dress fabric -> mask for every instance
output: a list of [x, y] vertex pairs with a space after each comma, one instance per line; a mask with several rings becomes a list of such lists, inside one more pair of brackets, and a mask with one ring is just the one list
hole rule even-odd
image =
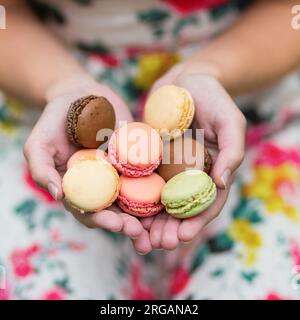
[[[32, 181], [22, 154], [22, 146], [39, 114], [1, 92], [0, 99], [0, 276], [0, 299], [260, 299], [298, 299], [300, 290], [300, 137], [299, 133], [300, 113], [300, 78], [296, 72], [274, 87], [236, 100], [249, 122], [246, 158], [238, 173], [228, 201], [222, 213], [207, 230], [202, 240], [184, 245], [172, 252], [155, 251], [145, 256], [140, 256], [135, 253], [129, 240], [121, 235], [101, 230], [91, 230], [81, 225], [43, 190]], [[141, 119], [145, 97], [153, 82], [174, 65], [205, 45], [212, 38], [231, 25], [247, 6], [247, 1], [205, 0], [194, 1], [174, 0], [110, 0], [97, 1], [93, 0], [30, 0], [29, 4], [42, 21], [68, 45], [81, 62], [96, 79], [109, 85], [125, 99], [137, 120]]]

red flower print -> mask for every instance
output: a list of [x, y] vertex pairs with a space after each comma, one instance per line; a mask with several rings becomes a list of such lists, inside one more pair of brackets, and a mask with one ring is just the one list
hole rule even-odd
[[33, 245], [25, 249], [18, 249], [14, 250], [11, 256], [11, 260], [13, 267], [14, 272], [16, 276], [24, 278], [30, 275], [34, 272], [34, 268], [31, 263], [31, 258], [40, 250], [40, 246], [36, 244]]
[[45, 202], [52, 203], [56, 202], [49, 192], [36, 184], [33, 180], [31, 175], [29, 171], [27, 166], [26, 165], [24, 172], [24, 180], [28, 187], [34, 191], [38, 198]]
[[131, 271], [131, 286], [133, 291], [129, 298], [129, 299], [134, 300], [151, 300], [155, 299], [155, 297], [149, 288], [147, 288], [145, 284], [142, 282], [141, 271], [140, 266], [136, 264], [132, 266]]
[[116, 56], [112, 54], [105, 54], [93, 53], [89, 55], [89, 59], [99, 62], [105, 66], [111, 68], [118, 67], [120, 62], [117, 56]]
[[163, 0], [173, 6], [176, 10], [182, 14], [187, 14], [197, 10], [200, 10], [207, 9], [219, 6], [228, 2], [230, 1], [228, 0], [179, 0]]
[[177, 267], [172, 275], [170, 280], [170, 284], [169, 291], [171, 295], [174, 295], [180, 293], [187, 285], [190, 279], [190, 276], [188, 270], [182, 266]]
[[10, 291], [9, 286], [7, 280], [5, 282], [5, 286], [6, 286], [4, 290], [4, 288], [0, 288], [0, 300], [10, 300]]
[[255, 159], [255, 165], [259, 165], [263, 164], [273, 166], [278, 166], [286, 162], [289, 162], [295, 164], [296, 166], [300, 166], [300, 149], [293, 148], [287, 149], [289, 148], [282, 148], [274, 144], [270, 143], [266, 143], [261, 145], [259, 155], [257, 159]]
[[290, 252], [292, 259], [293, 257], [293, 262], [295, 266], [299, 266], [299, 272], [300, 270], [300, 248], [296, 240], [294, 239], [292, 239], [290, 245]]
[[268, 294], [267, 294], [265, 298], [262, 299], [264, 300], [293, 300], [290, 298], [286, 298], [277, 294], [277, 293], [272, 292]]
[[8, 290], [0, 289], [0, 300], [10, 300]]
[[67, 296], [67, 294], [65, 290], [63, 288], [59, 287], [54, 287], [42, 295], [41, 300], [65, 300]]

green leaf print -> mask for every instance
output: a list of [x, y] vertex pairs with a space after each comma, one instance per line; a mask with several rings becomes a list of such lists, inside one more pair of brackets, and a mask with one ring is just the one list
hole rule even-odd
[[230, 250], [234, 246], [234, 242], [229, 235], [225, 232], [223, 233], [221, 233], [212, 238], [207, 242], [210, 252], [214, 253], [218, 253], [223, 252]]
[[137, 13], [137, 16], [140, 21], [145, 23], [152, 24], [162, 23], [170, 17], [170, 13], [168, 11], [161, 9], [155, 8], [150, 10], [142, 11]]
[[210, 273], [211, 276], [215, 278], [223, 276], [225, 272], [224, 268], [218, 268], [214, 270]]
[[36, 14], [42, 21], [46, 21], [51, 20], [56, 22], [59, 24], [64, 24], [66, 23], [66, 19], [62, 12], [56, 7], [55, 6], [51, 4], [51, 5], [38, 0], [28, 0], [28, 2], [32, 9]]
[[203, 264], [207, 257], [209, 253], [209, 249], [207, 245], [205, 244], [204, 244], [196, 251], [195, 255], [191, 264], [190, 273], [192, 273], [199, 267]]
[[161, 38], [164, 34], [164, 30], [163, 25], [168, 18], [170, 17], [170, 13], [168, 11], [161, 9], [156, 8], [145, 11], [142, 11], [137, 13], [137, 17], [140, 21], [141, 22], [149, 25], [149, 26], [152, 30], [153, 36], [158, 39]]
[[45, 215], [42, 222], [44, 228], [48, 229], [50, 226], [53, 220], [60, 219], [60, 220], [65, 218], [65, 213], [63, 211], [55, 209], [50, 209]]
[[54, 283], [58, 286], [64, 289], [66, 292], [71, 293], [72, 293], [73, 290], [71, 289], [70, 284], [70, 280], [68, 276], [64, 276], [63, 278], [54, 280]]
[[127, 79], [123, 85], [122, 88], [123, 94], [129, 101], [129, 102], [137, 100], [143, 92], [143, 91], [138, 88], [137, 87], [132, 79]]
[[184, 28], [185, 26], [190, 25], [197, 25], [198, 23], [198, 18], [195, 16], [190, 16], [180, 19], [177, 21], [176, 22], [173, 29], [173, 34], [175, 37], [179, 35]]
[[211, 9], [210, 14], [213, 20], [216, 20], [221, 18], [229, 12], [234, 10], [236, 7], [234, 3], [227, 3], [220, 6], [216, 6], [216, 7]]
[[113, 232], [103, 229], [102, 229], [98, 231], [102, 234], [103, 234], [113, 241], [115, 242], [119, 242], [124, 240], [124, 236], [123, 235], [119, 233]]
[[110, 52], [109, 48], [103, 43], [98, 41], [96, 43], [90, 44], [82, 42], [78, 42], [77, 45], [77, 47], [81, 50], [89, 53], [94, 52], [92, 53], [105, 54], [111, 53]]
[[79, 4], [82, 5], [89, 5], [95, 0], [73, 0], [74, 2]]
[[246, 282], [251, 283], [255, 280], [258, 275], [258, 272], [254, 271], [249, 272], [243, 271], [241, 272], [241, 276]]
[[37, 205], [37, 201], [33, 199], [26, 199], [18, 205], [15, 209], [15, 213], [23, 219], [24, 219], [28, 229], [30, 230], [34, 229], [36, 225], [35, 222], [35, 212]]
[[233, 212], [233, 218], [236, 219], [241, 219], [241, 218], [249, 221], [252, 223], [260, 223], [264, 220], [263, 219], [259, 211], [259, 202], [256, 200], [250, 200], [243, 198], [242, 198], [239, 203], [238, 205]]

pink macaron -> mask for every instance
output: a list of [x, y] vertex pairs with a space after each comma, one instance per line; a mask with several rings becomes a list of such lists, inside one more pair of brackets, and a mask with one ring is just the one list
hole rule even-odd
[[119, 172], [131, 177], [141, 177], [150, 175], [159, 166], [162, 156], [162, 141], [157, 131], [146, 124], [137, 122], [133, 122], [128, 124], [127, 124], [115, 131], [110, 140], [108, 146], [108, 152], [111, 163]]
[[155, 215], [159, 213], [164, 207], [160, 201], [161, 197], [161, 191], [165, 184], [165, 182], [157, 173], [153, 173], [150, 175], [138, 178], [134, 178], [123, 175], [120, 178], [121, 186], [117, 201], [118, 204], [123, 211], [132, 215], [139, 217], [147, 217]]

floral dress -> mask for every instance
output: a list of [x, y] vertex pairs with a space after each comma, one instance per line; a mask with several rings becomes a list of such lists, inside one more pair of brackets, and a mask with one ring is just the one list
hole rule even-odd
[[[121, 235], [101, 230], [90, 230], [81, 225], [43, 190], [33, 182], [22, 154], [22, 146], [38, 114], [30, 109], [25, 108], [12, 98], [2, 93], [0, 99], [0, 299], [259, 299], [298, 299], [300, 295], [300, 139], [299, 131], [300, 113], [299, 75], [293, 74], [274, 87], [251, 96], [240, 97], [237, 102], [248, 119], [247, 150], [246, 159], [239, 171], [228, 201], [221, 215], [209, 227], [202, 241], [184, 245], [172, 252], [155, 251], [143, 257], [135, 253], [129, 240]], [[154, 81], [175, 64], [202, 47], [212, 38], [232, 24], [243, 10], [247, 9], [248, 1], [208, 0], [142, 0], [66, 0], [30, 0], [29, 4], [42, 21], [55, 33], [72, 47], [73, 52], [95, 78], [106, 83], [123, 96], [137, 119], [141, 117], [146, 94]]]

